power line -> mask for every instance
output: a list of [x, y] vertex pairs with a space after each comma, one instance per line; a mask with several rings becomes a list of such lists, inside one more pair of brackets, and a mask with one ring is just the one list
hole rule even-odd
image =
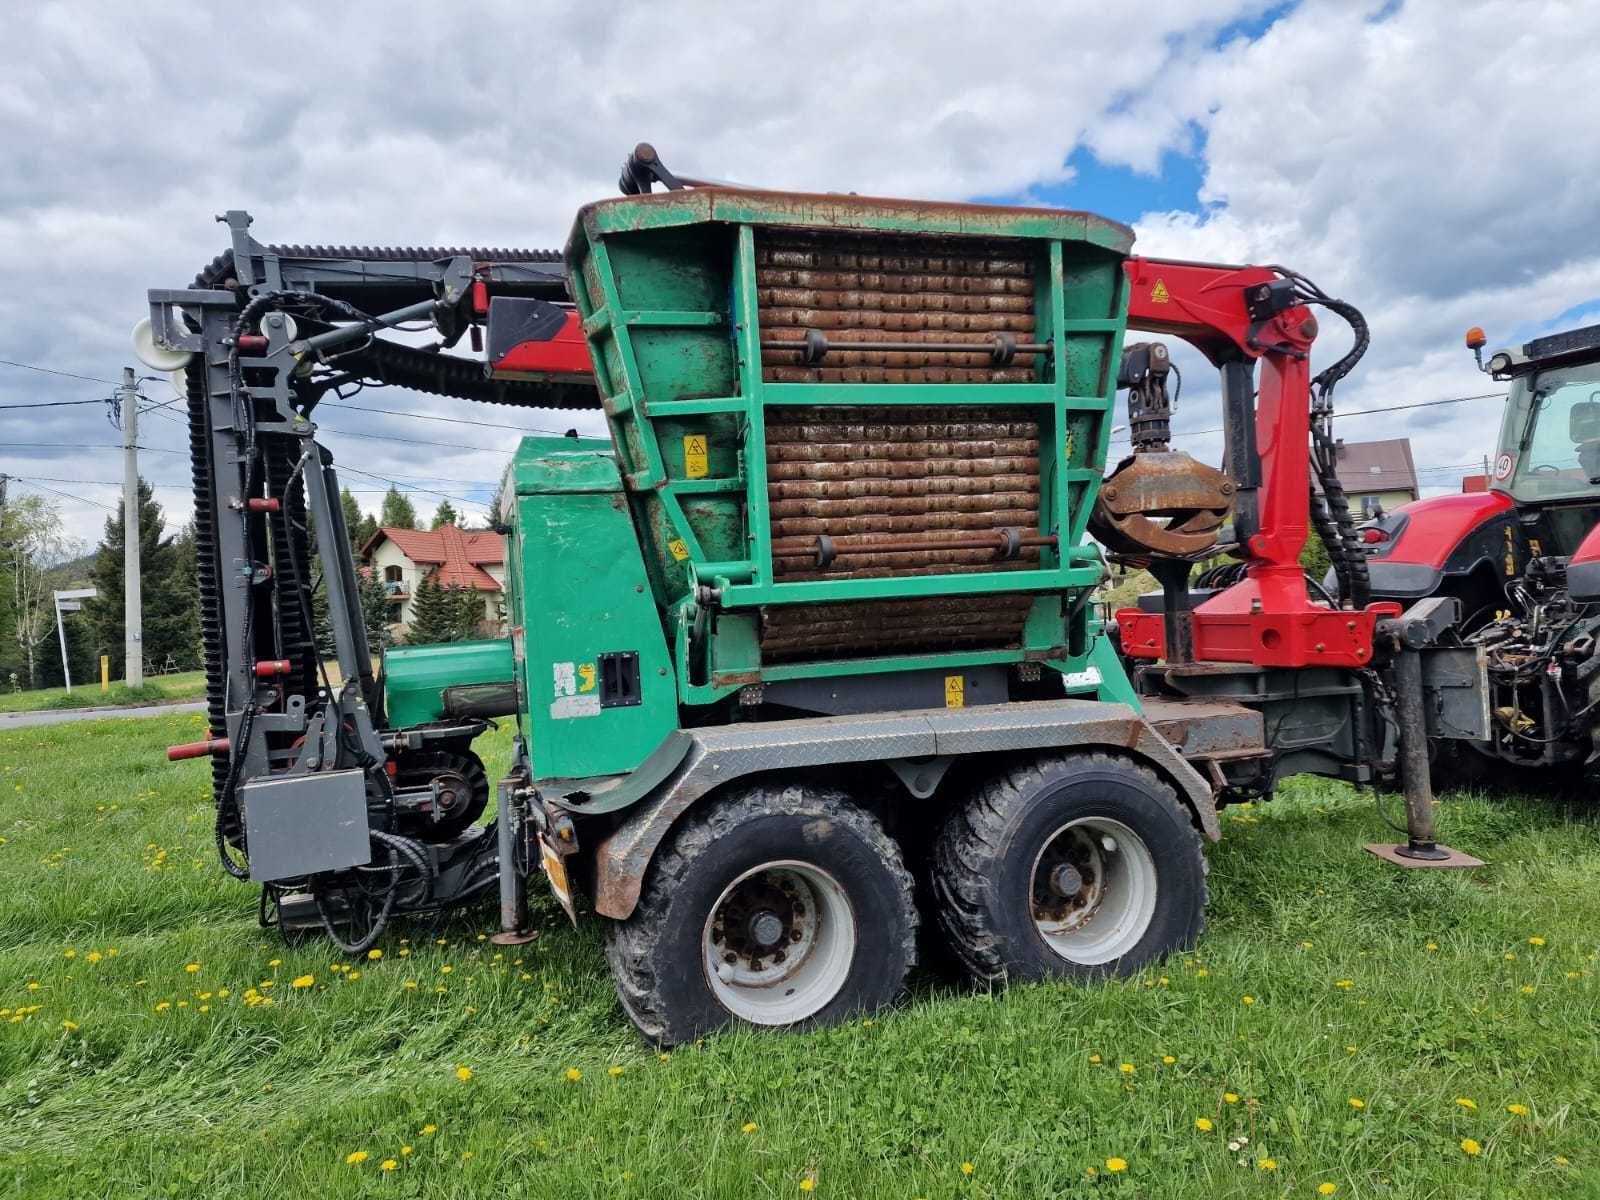
[[[1357, 410], [1339, 411], [1332, 414], [1337, 418], [1348, 418], [1358, 416], [1416, 409], [1494, 398], [1503, 400], [1507, 392], [1479, 394]], [[1185, 437], [1224, 432], [1223, 427], [1189, 431], [1174, 431], [1174, 437]], [[1128, 434], [1121, 433], [1113, 435], [1117, 439], [1127, 438]]]
[[509, 430], [519, 432], [547, 434], [553, 436], [564, 436], [565, 432], [538, 428], [413, 412], [355, 405], [345, 403], [322, 401], [317, 407], [341, 408], [355, 411], [446, 423]]
[[95, 506], [113, 512], [117, 511], [116, 507], [83, 497], [64, 492], [40, 483], [32, 477], [11, 475], [7, 478], [27, 484], [38, 489], [66, 499]]
[[440, 442], [396, 436], [354, 432], [322, 425], [318, 427], [320, 432], [337, 434], [343, 436], [374, 440], [379, 440], [440, 448], [507, 454], [515, 454], [515, 448], [493, 447]]
[[[125, 449], [121, 444], [101, 443], [70, 443], [48, 442], [37, 443], [21, 442], [5, 443], [5, 448], [31, 448], [83, 450], [90, 449]], [[140, 444], [134, 448], [145, 451], [189, 456], [187, 451], [173, 450]]]
[[386, 483], [399, 490], [415, 491], [480, 507], [487, 507], [486, 502], [454, 494], [443, 492], [413, 484], [408, 486], [388, 477], [351, 467], [345, 466], [342, 470]]
[[108, 399], [103, 398], [99, 399], [79, 400], [68, 400], [0, 405], [0, 411], [47, 408], [108, 403]]
[[0, 359], [0, 364], [47, 374], [117, 386], [118, 381], [84, 375], [78, 373], [11, 360]]

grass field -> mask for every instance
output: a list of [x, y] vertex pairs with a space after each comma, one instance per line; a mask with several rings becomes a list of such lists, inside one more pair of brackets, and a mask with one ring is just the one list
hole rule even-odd
[[729, 1034], [661, 1056], [639, 1042], [613, 999], [594, 922], [575, 932], [546, 908], [538, 943], [504, 955], [482, 940], [494, 910], [393, 929], [378, 959], [346, 964], [317, 940], [289, 946], [255, 926], [255, 894], [223, 877], [213, 861], [206, 765], [164, 763], [160, 747], [198, 735], [190, 717], [102, 721], [0, 734], [0, 1193], [22, 1196], [310, 1196], [815, 1197], [1590, 1196], [1600, 1194], [1600, 844], [1594, 819], [1536, 801], [1449, 796], [1440, 811], [1443, 836], [1492, 864], [1478, 873], [1397, 872], [1358, 850], [1361, 840], [1389, 839], [1369, 800], [1334, 786], [1303, 782], [1278, 801], [1225, 816], [1226, 839], [1212, 850], [1212, 926], [1196, 951], [1120, 984], [1021, 987], [993, 995], [920, 973], [906, 1002], [871, 1020], [808, 1035]]
[[165, 703], [204, 697], [205, 679], [202, 670], [147, 678], [142, 687], [130, 688], [119, 682], [113, 682], [105, 693], [100, 690], [98, 680], [80, 684], [70, 693], [64, 688], [0, 692], [0, 712], [59, 710], [104, 706], [130, 706]]

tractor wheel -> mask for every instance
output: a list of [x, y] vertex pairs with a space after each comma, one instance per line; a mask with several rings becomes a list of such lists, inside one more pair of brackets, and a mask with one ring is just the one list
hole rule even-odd
[[733, 1022], [769, 1027], [819, 1026], [885, 1006], [897, 996], [915, 956], [916, 916], [911, 879], [898, 849], [876, 819], [838, 791], [801, 786], [741, 790], [689, 814], [654, 857], [635, 912], [609, 928], [607, 954], [622, 1006], [647, 1040], [660, 1045], [681, 1044]]
[[1007, 769], [979, 783], [970, 797], [951, 812], [936, 842], [933, 868], [940, 923], [958, 957], [976, 979], [993, 982], [1059, 976], [1079, 978], [1129, 974], [1153, 960], [1195, 944], [1204, 926], [1207, 866], [1198, 834], [1172, 789], [1147, 768], [1105, 753], [1052, 755]]

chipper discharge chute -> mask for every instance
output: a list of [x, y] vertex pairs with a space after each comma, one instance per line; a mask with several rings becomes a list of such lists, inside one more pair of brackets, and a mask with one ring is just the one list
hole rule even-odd
[[[261, 245], [232, 213], [233, 250], [186, 290], [151, 292], [152, 341], [188, 361], [213, 736], [177, 754], [215, 758], [219, 849], [232, 872], [262, 883], [264, 909], [289, 925], [318, 924], [351, 951], [374, 945], [394, 915], [441, 908], [499, 888], [502, 943], [528, 938], [527, 876], [542, 870], [569, 915], [589, 906], [608, 921], [608, 956], [624, 1009], [650, 1039], [673, 1042], [736, 1020], [769, 1027], [823, 1022], [891, 1000], [916, 957], [920, 929], [983, 980], [1127, 972], [1198, 937], [1205, 912], [1202, 836], [1218, 836], [1216, 807], [1299, 769], [1377, 779], [1398, 761], [1371, 668], [1385, 658], [1371, 613], [1314, 606], [1286, 572], [1298, 545], [1287, 488], [1305, 488], [1305, 366], [1316, 325], [1281, 271], [1130, 260], [1131, 232], [1087, 213], [684, 186], [642, 146], [625, 173], [625, 196], [583, 208], [565, 252], [566, 294], [549, 255], [487, 250], [390, 251]], [[315, 405], [330, 389], [377, 381], [500, 403], [603, 409], [610, 438], [525, 438], [505, 481], [508, 641], [392, 650], [382, 683], [368, 657], [331, 455], [316, 442]], [[1131, 305], [1141, 327], [1191, 337], [1222, 367], [1230, 420], [1284, 425], [1291, 437], [1225, 475], [1166, 448], [1158, 347], [1122, 347]], [[1118, 387], [1129, 387], [1146, 461], [1122, 464], [1100, 522], [1117, 527], [1117, 552], [1171, 557], [1165, 613], [1124, 615], [1122, 636], [1147, 657], [1216, 646], [1224, 664], [1168, 660], [1131, 682], [1089, 602], [1105, 566], [1085, 532], [1098, 498]], [[515, 711], [519, 732], [490, 827], [471, 823], [488, 791], [471, 744], [490, 718]], [[1248, 577], [1213, 605], [1189, 605], [1187, 560], [1222, 548], [1247, 560]], [[308, 522], [314, 524], [343, 685], [330, 686], [310, 630]], [[441, 333], [431, 349], [392, 343], [383, 330], [423, 317]], [[487, 333], [486, 360], [450, 353], [460, 338]], [[1339, 657], [1319, 666], [1312, 642], [1337, 632]], [[1257, 669], [1247, 663], [1256, 637], [1277, 650]], [[1252, 374], [1264, 359], [1261, 404], [1252, 413]], [[1231, 515], [1238, 541], [1216, 542]]]

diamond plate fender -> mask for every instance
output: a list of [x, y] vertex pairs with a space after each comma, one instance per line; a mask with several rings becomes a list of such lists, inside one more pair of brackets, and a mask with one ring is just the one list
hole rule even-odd
[[691, 730], [692, 744], [677, 769], [634, 809], [622, 825], [595, 846], [595, 912], [620, 920], [633, 913], [652, 856], [678, 818], [696, 801], [717, 788], [747, 776], [779, 770], [922, 757], [1062, 749], [1111, 750], [1143, 761], [1172, 783], [1208, 840], [1218, 840], [1220, 829], [1210, 784], [1138, 713], [1128, 705], [1065, 699], [946, 710], [923, 710], [732, 725]]

